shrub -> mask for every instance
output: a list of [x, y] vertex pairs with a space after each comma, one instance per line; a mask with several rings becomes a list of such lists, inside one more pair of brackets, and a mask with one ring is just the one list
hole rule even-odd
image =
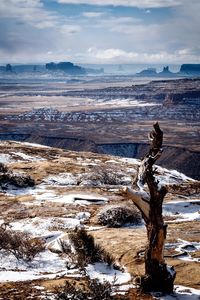
[[124, 182], [123, 180], [124, 176], [121, 171], [122, 170], [114, 169], [115, 170], [106, 167], [100, 166], [94, 166], [91, 172], [83, 176], [83, 180], [90, 181], [94, 186], [99, 185], [119, 185], [123, 183]]
[[121, 182], [121, 176], [119, 176], [118, 172], [113, 171], [113, 170], [101, 168], [97, 168], [99, 169], [97, 170], [99, 178], [102, 184], [113, 185], [119, 185]]
[[2, 163], [0, 163], [0, 173], [4, 173], [8, 172], [8, 169], [6, 165]]
[[92, 263], [99, 262], [103, 262], [110, 266], [112, 265], [116, 267], [114, 263], [114, 258], [104, 249], [99, 245], [95, 243], [94, 238], [91, 234], [89, 234], [84, 230], [86, 229], [76, 229], [76, 231], [72, 232], [69, 233], [69, 239], [71, 244], [75, 251], [73, 252], [71, 248], [70, 250], [69, 244], [65, 241], [60, 241], [61, 247], [63, 252], [67, 254], [69, 259], [70, 259], [71, 264], [73, 265], [74, 261], [76, 261], [76, 266], [83, 269], [87, 264]]
[[76, 284], [77, 283], [73, 282], [66, 281], [64, 286], [56, 287], [55, 290], [54, 295], [56, 300], [69, 300], [67, 299], [74, 300], [110, 300], [114, 299], [112, 295], [111, 296], [112, 291], [111, 286], [108, 282], [101, 283], [96, 279], [90, 280], [92, 279], [87, 278], [86, 280], [85, 287], [81, 285], [81, 286], [76, 285]]
[[0, 187], [6, 190], [9, 186], [10, 185], [12, 185], [20, 188], [31, 187], [35, 185], [35, 181], [29, 175], [23, 174], [16, 174], [14, 173], [10, 170], [4, 164], [0, 163]]
[[141, 223], [141, 216], [139, 211], [134, 206], [130, 208], [123, 205], [112, 205], [105, 207], [98, 213], [97, 218], [97, 222], [102, 225], [105, 225], [109, 227], [120, 227], [128, 223], [132, 224], [137, 225]]
[[45, 249], [45, 247], [44, 243], [41, 239], [37, 238], [32, 238], [28, 233], [24, 233], [15, 231], [9, 229], [8, 230], [6, 226], [3, 226], [4, 224], [0, 226], [0, 250], [2, 250], [9, 254], [9, 253], [13, 254], [19, 261], [21, 259], [27, 262], [29, 262], [33, 260], [36, 255], [37, 255]]

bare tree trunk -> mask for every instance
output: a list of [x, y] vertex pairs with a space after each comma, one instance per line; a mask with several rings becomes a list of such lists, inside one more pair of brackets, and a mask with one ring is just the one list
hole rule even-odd
[[[164, 258], [164, 246], [167, 230], [167, 225], [164, 224], [162, 213], [162, 206], [164, 198], [168, 190], [163, 186], [160, 187], [158, 181], [155, 180], [153, 166], [157, 159], [161, 156], [162, 150], [163, 133], [160, 128], [158, 123], [154, 123], [154, 131], [150, 132], [149, 138], [151, 142], [149, 153], [144, 158], [139, 169], [137, 185], [141, 191], [136, 192], [128, 187], [126, 190], [127, 197], [131, 198], [136, 206], [138, 207], [141, 212], [146, 225], [148, 242], [145, 253], [145, 274], [141, 279], [141, 288], [145, 291], [159, 291], [169, 293], [173, 292], [173, 285], [176, 274], [173, 268], [166, 265]], [[144, 187], [145, 182], [148, 185], [149, 193], [145, 192]]]

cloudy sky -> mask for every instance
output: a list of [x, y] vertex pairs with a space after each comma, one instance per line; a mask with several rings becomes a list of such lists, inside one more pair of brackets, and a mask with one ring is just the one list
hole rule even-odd
[[200, 0], [0, 0], [0, 63], [43, 63], [51, 61], [70, 61], [78, 63], [181, 63], [200, 63]]

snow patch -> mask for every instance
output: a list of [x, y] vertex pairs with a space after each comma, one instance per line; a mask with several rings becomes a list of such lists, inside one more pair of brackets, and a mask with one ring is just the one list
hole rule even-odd
[[[200, 200], [196, 199], [192, 199], [194, 200], [175, 201], [171, 201], [163, 204], [163, 215], [166, 215], [176, 217], [175, 222], [183, 222], [189, 221], [200, 220], [200, 215], [199, 210], [200, 204]], [[173, 222], [175, 221], [167, 221], [169, 222]]]
[[77, 205], [77, 204], [81, 205], [100, 204], [101, 204], [108, 201], [108, 199], [107, 198], [96, 195], [88, 194], [73, 194], [60, 195], [56, 195], [52, 193], [44, 193], [41, 195], [36, 195], [36, 199], [45, 201], [44, 200], [61, 203], [72, 204]]
[[156, 179], [157, 179], [159, 183], [158, 186], [160, 188], [163, 186], [170, 185], [186, 183], [190, 182], [194, 182], [195, 180], [175, 170], [170, 170], [157, 166], [155, 166], [158, 173], [158, 175], [156, 175]]
[[[12, 255], [6, 255], [0, 251], [1, 266], [0, 271], [0, 282], [19, 281], [25, 281], [38, 279], [43, 278], [47, 278], [52, 279], [58, 276], [70, 275], [73, 272], [66, 269], [66, 265], [65, 262], [59, 255], [48, 250], [46, 250], [39, 254], [32, 262], [26, 263], [22, 260], [18, 260]], [[77, 272], [77, 269], [72, 271]]]
[[155, 297], [163, 300], [175, 300], [173, 299], [180, 300], [199, 300], [200, 298], [200, 290], [179, 285], [175, 285], [174, 288], [174, 292], [173, 294], [159, 297]]
[[78, 183], [78, 179], [71, 173], [63, 173], [61, 174], [60, 174], [56, 176], [50, 176], [47, 178], [43, 180], [45, 182], [49, 184], [58, 185], [77, 185]]
[[[43, 161], [47, 160], [43, 158], [38, 156], [31, 156], [21, 152], [11, 152], [12, 154], [21, 158], [26, 161], [32, 161], [30, 162], [35, 161]], [[21, 160], [16, 160], [19, 161]]]
[[7, 164], [12, 162], [13, 161], [11, 155], [2, 153], [0, 153], [0, 163]]
[[191, 253], [193, 253], [200, 250], [200, 242], [189, 242], [184, 240], [178, 239], [178, 242], [176, 243], [170, 243], [165, 245], [166, 248], [174, 248], [177, 253], [177, 254], [173, 256], [181, 260], [187, 261], [200, 262], [200, 259], [198, 258], [192, 257]]
[[18, 221], [10, 223], [10, 226], [11, 224], [13, 230], [25, 231], [30, 233], [34, 236], [38, 236], [40, 237], [57, 233], [61, 233], [63, 230], [72, 229], [73, 229], [81, 225], [79, 220], [75, 218], [60, 218], [52, 217], [46, 218], [34, 217], [36, 218], [29, 219], [25, 219]]
[[79, 212], [78, 214], [77, 212], [76, 218], [81, 221], [83, 222], [88, 220], [90, 218], [91, 214], [88, 212]]
[[86, 267], [86, 271], [88, 275], [91, 279], [98, 279], [102, 284], [104, 281], [108, 281], [111, 284], [123, 284], [129, 282], [131, 279], [131, 275], [127, 272], [126, 271], [124, 272], [117, 270], [116, 270], [112, 267], [110, 267], [102, 263], [96, 263], [92, 265], [90, 264]]
[[23, 142], [15, 141], [11, 141], [14, 143], [19, 144], [23, 146], [25, 145], [26, 146], [33, 147], [36, 148], [34, 147], [39, 148], [51, 148], [51, 147], [35, 143]]

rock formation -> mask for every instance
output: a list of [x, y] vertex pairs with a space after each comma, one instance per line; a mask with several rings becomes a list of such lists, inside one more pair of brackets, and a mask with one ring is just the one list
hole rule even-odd
[[63, 62], [57, 63], [51, 62], [46, 64], [46, 69], [49, 71], [62, 71], [68, 74], [73, 75], [82, 75], [86, 74], [86, 70], [85, 69], [70, 62]]

